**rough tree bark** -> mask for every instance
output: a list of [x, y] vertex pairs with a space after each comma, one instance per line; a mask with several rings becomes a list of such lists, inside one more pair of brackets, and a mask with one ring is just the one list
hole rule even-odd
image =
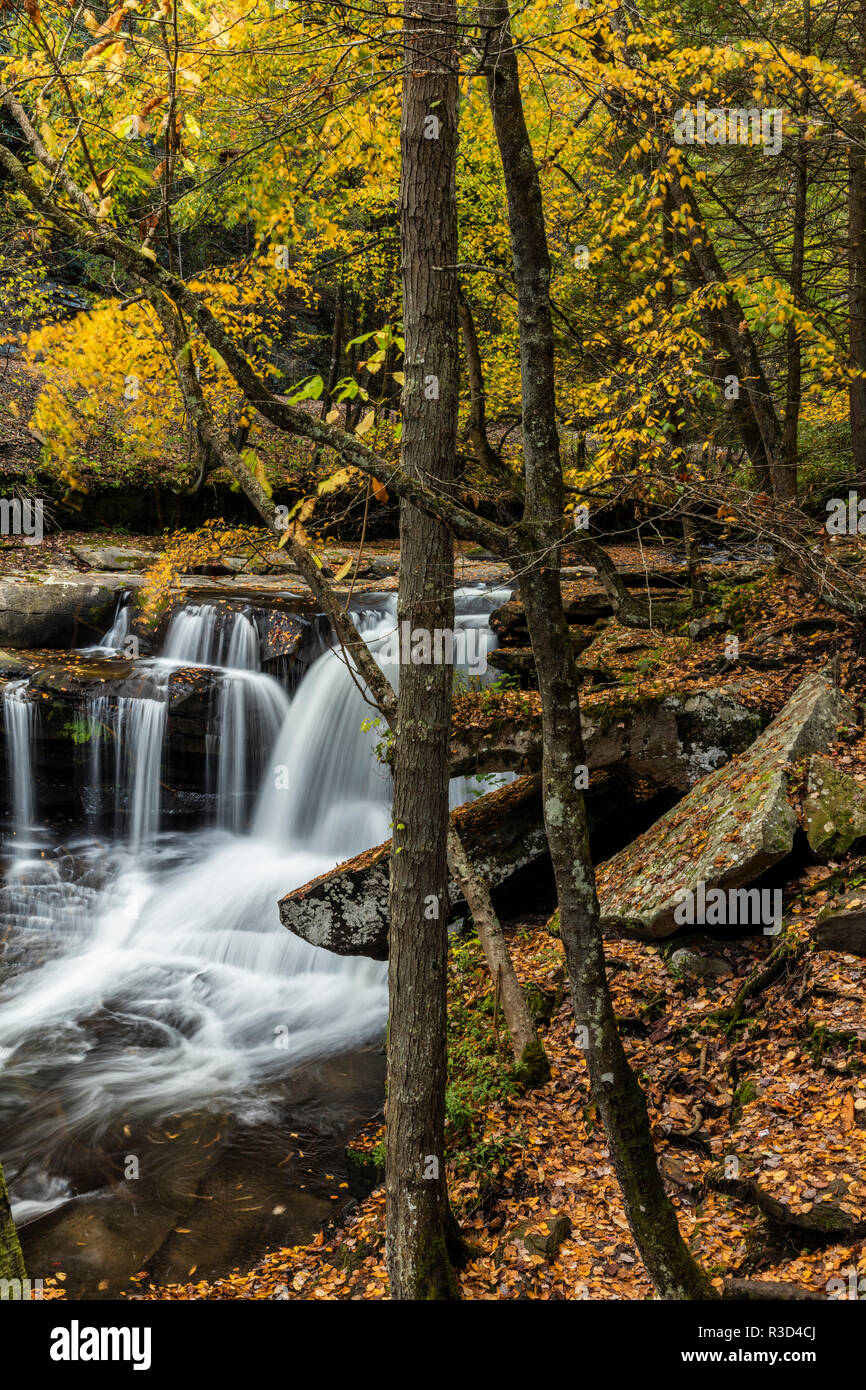
[[[798, 493], [798, 442], [802, 395], [802, 348], [797, 324], [789, 323], [786, 335], [787, 360], [786, 399], [782, 445], [782, 458], [780, 467], [786, 489], [786, 499], [796, 500]], [[808, 208], [809, 166], [808, 146], [802, 127], [794, 153], [794, 195], [790, 284], [795, 303], [799, 308], [803, 307], [805, 250]], [[804, 53], [811, 53], [811, 0], [804, 0], [803, 10], [804, 26]], [[809, 111], [809, 94], [806, 90], [800, 104], [800, 119], [804, 127]]]
[[564, 496], [555, 413], [554, 344], [550, 303], [550, 266], [539, 178], [522, 106], [517, 55], [512, 40], [507, 2], [480, 8], [489, 100], [505, 178], [514, 271], [517, 282], [527, 501], [521, 529], [525, 550], [536, 558], [525, 565], [520, 582], [538, 674], [543, 714], [543, 788], [546, 826], [559, 899], [561, 932], [567, 960], [579, 1045], [585, 1049], [592, 1093], [604, 1123], [631, 1230], [658, 1295], [670, 1299], [709, 1299], [715, 1293], [685, 1244], [659, 1174], [645, 1099], [630, 1067], [617, 1030], [607, 979], [584, 804], [577, 773], [585, 764], [580, 725], [579, 683], [561, 597], [558, 567]]
[[12, 1217], [9, 1199], [2, 1168], [0, 1166], [0, 1279], [24, 1279], [26, 1275], [23, 1257], [16, 1229]]
[[550, 1078], [549, 1062], [528, 1008], [527, 1001], [513, 966], [501, 925], [495, 912], [486, 883], [475, 871], [460, 839], [453, 826], [449, 826], [448, 843], [449, 867], [470, 909], [508, 1030], [515, 1062], [515, 1077], [522, 1085], [529, 1087], [542, 1084]]
[[[441, 634], [453, 631], [453, 542], [446, 526], [405, 500], [401, 501], [398, 630], [419, 634], [418, 645], [400, 643], [400, 674], [393, 758], [393, 823], [390, 896], [388, 1073], [386, 1111], [386, 1254], [392, 1299], [448, 1299], [460, 1296], [449, 1253], [453, 1224], [448, 1202], [444, 1149], [446, 1069], [447, 846], [449, 823], [450, 728], [453, 673]], [[457, 222], [456, 203], [457, 79], [456, 0], [407, 0], [404, 10], [404, 76], [401, 127], [400, 207], [405, 351], [402, 450], [403, 471], [446, 491], [455, 476], [459, 372], [456, 305]], [[442, 643], [436, 660], [435, 633]]]
[[[849, 408], [856, 484], [859, 488], [866, 489], [866, 117], [859, 111], [850, 131], [848, 154], [848, 238], [850, 366], [860, 374], [852, 379], [849, 388]], [[860, 0], [855, 16], [859, 50], [860, 70], [855, 75], [861, 80], [863, 67], [866, 63], [866, 0]]]

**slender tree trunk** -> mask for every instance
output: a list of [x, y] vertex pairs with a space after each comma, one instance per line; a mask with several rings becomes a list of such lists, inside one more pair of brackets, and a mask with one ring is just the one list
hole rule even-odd
[[[450, 728], [453, 672], [443, 641], [437, 662], [433, 634], [453, 631], [453, 542], [448, 528], [404, 500], [401, 504], [401, 559], [398, 598], [398, 627], [419, 635], [413, 643], [400, 642], [400, 675], [393, 761], [394, 784], [389, 949], [388, 1085], [386, 1111], [386, 1253], [392, 1299], [448, 1299], [460, 1296], [448, 1252], [453, 1223], [449, 1210], [444, 1155], [446, 1064], [447, 850], [449, 823]], [[400, 200], [405, 341], [402, 453], [404, 470], [445, 489], [455, 476], [459, 370], [456, 305], [457, 218], [456, 214], [457, 72], [455, 0], [406, 0], [404, 15], [405, 68], [401, 128], [402, 167]]]
[[577, 774], [585, 765], [580, 723], [579, 682], [561, 596], [557, 556], [562, 524], [563, 488], [555, 414], [553, 335], [549, 293], [550, 265], [538, 173], [523, 113], [517, 56], [511, 40], [509, 6], [502, 3], [482, 8], [488, 92], [506, 183], [512, 251], [518, 294], [527, 503], [522, 526], [523, 539], [538, 558], [524, 567], [520, 582], [539, 679], [543, 717], [543, 783], [545, 822], [558, 891], [561, 934], [567, 959], [579, 1044], [586, 1052], [592, 1093], [606, 1129], [632, 1232], [655, 1289], [664, 1298], [700, 1299], [713, 1297], [712, 1285], [696, 1264], [681, 1235], [658, 1171], [645, 1099], [626, 1058], [618, 1033], [607, 981], [584, 803]]
[[[866, 119], [859, 115], [853, 124], [848, 153], [849, 319], [850, 347], [850, 366], [860, 374], [852, 379], [849, 389], [849, 408], [856, 484], [859, 488], [866, 489]], [[858, 80], [862, 80], [862, 70], [866, 63], [866, 0], [860, 0], [856, 16], [859, 43], [860, 71], [855, 73]]]
[[515, 972], [502, 928], [494, 909], [487, 884], [472, 864], [458, 835], [452, 825], [449, 829], [448, 855], [451, 872], [470, 909], [497, 997], [501, 1005], [509, 1033], [515, 1064], [515, 1076], [525, 1088], [542, 1084], [550, 1078], [549, 1062], [529, 1010], [526, 997]]
[[468, 433], [476, 459], [484, 471], [489, 482], [500, 487], [504, 483], [508, 490], [505, 496], [521, 492], [521, 481], [511, 471], [495, 448], [491, 445], [487, 426], [485, 381], [474, 316], [462, 287], [458, 287], [458, 311], [466, 360], [470, 399]]
[[327, 415], [330, 408], [334, 390], [338, 381], [342, 350], [344, 327], [344, 313], [345, 291], [342, 281], [337, 288], [335, 304], [334, 320], [332, 332], [331, 352], [328, 378], [323, 396], [321, 413], [323, 418]]
[[727, 289], [724, 300], [710, 311], [708, 317], [714, 334], [732, 359], [739, 384], [737, 419], [741, 426], [741, 434], [757, 474], [759, 485], [766, 491], [777, 490], [785, 484], [778, 478], [781, 449], [781, 427], [759, 352], [744, 312], [717, 256], [696, 194], [694, 182], [690, 191], [685, 191], [678, 176], [673, 176], [667, 186], [672, 205], [676, 208], [687, 231], [690, 252], [703, 285], [721, 285]]
[[[795, 323], [790, 323], [786, 333], [787, 360], [786, 402], [780, 466], [780, 482], [784, 490], [782, 500], [796, 500], [798, 493], [798, 440], [800, 413], [802, 401], [802, 352], [800, 336]], [[795, 179], [793, 215], [793, 236], [790, 275], [790, 286], [797, 308], [803, 308], [804, 268], [808, 198], [808, 145], [801, 130], [796, 146], [794, 169]], [[804, 0], [804, 54], [811, 53], [811, 0]], [[805, 124], [809, 108], [809, 95], [806, 91], [800, 104], [800, 120]]]
[[[333, 393], [338, 381], [344, 330], [344, 305], [345, 291], [342, 281], [338, 287], [336, 294], [328, 378], [322, 396], [320, 412], [322, 420], [326, 419], [331, 407]], [[313, 453], [311, 467], [318, 467], [322, 455], [322, 445], [317, 445]]]
[[[353, 344], [348, 349], [348, 374], [353, 380], [357, 380], [358, 346], [352, 341], [360, 334], [359, 321], [359, 307], [357, 294], [353, 293], [350, 298], [351, 310], [349, 333], [349, 342]], [[360, 417], [362, 403], [360, 396], [347, 399], [346, 407], [345, 428], [349, 433], [354, 429]]]
[[707, 584], [701, 567], [697, 531], [693, 518], [688, 511], [684, 510], [682, 516], [682, 527], [689, 583], [694, 607], [699, 610], [707, 601]]
[[26, 1275], [23, 1257], [16, 1229], [12, 1217], [9, 1199], [2, 1168], [0, 1166], [0, 1279], [24, 1279]]

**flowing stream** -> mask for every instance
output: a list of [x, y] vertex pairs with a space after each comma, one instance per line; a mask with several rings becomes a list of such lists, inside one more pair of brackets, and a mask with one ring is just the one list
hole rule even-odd
[[[311, 663], [291, 700], [278, 682], [260, 670], [258, 633], [251, 613], [199, 603], [174, 613], [159, 657], [135, 662], [134, 687], [118, 697], [95, 693], [87, 705], [85, 774], [89, 823], [70, 838], [39, 824], [39, 791], [32, 776], [32, 748], [40, 728], [23, 681], [6, 685], [4, 715], [11, 796], [5, 885], [0, 892], [0, 934], [8, 943], [0, 964], [0, 1147], [18, 1221], [25, 1224], [110, 1185], [95, 1172], [94, 1155], [108, 1148], [127, 1164], [138, 1133], [169, 1116], [230, 1113], [234, 1125], [274, 1125], [294, 1077], [306, 1067], [380, 1044], [386, 1019], [386, 967], [373, 961], [340, 958], [303, 943], [280, 925], [276, 904], [281, 895], [389, 836], [389, 776], [374, 754], [381, 729], [361, 726], [376, 716], [339, 648], [327, 648]], [[217, 679], [216, 723], [200, 773], [203, 788], [214, 794], [215, 822], [182, 833], [164, 823], [161, 780], [171, 672], [187, 666], [206, 668]], [[460, 590], [456, 596], [457, 665], [476, 664], [495, 643], [488, 615], [508, 597], [505, 591]], [[355, 621], [390, 677], [395, 680], [395, 599], [355, 614]], [[129, 617], [122, 607], [100, 649], [125, 642]], [[473, 793], [463, 779], [451, 787], [455, 804]], [[311, 1102], [327, 1108], [327, 1083]]]

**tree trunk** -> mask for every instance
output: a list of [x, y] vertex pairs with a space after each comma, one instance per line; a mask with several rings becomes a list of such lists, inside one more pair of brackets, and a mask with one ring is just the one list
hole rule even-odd
[[[802, 394], [802, 350], [799, 332], [795, 324], [790, 323], [786, 334], [787, 360], [786, 403], [780, 467], [780, 481], [785, 491], [782, 500], [796, 501], [798, 493], [798, 439]], [[808, 206], [808, 146], [802, 131], [796, 145], [792, 251], [790, 273], [790, 287], [797, 308], [803, 308], [805, 242]], [[811, 53], [811, 0], [804, 0], [804, 54]], [[805, 125], [809, 109], [809, 95], [807, 90], [800, 104], [800, 120]]]
[[0, 1166], [0, 1279], [24, 1279], [26, 1275], [23, 1257], [16, 1229], [12, 1217], [9, 1199], [2, 1168]]
[[342, 349], [344, 325], [344, 307], [345, 291], [342, 281], [337, 288], [332, 336], [330, 365], [328, 378], [323, 396], [321, 414], [324, 419], [330, 409], [333, 393], [339, 378], [339, 371], [342, 354]]
[[682, 516], [682, 527], [688, 577], [694, 607], [697, 611], [706, 604], [708, 591], [705, 578], [701, 567], [697, 531], [693, 518], [688, 510], [684, 510]]
[[[453, 542], [448, 528], [404, 500], [400, 517], [401, 559], [398, 598], [398, 630], [421, 634], [417, 645], [400, 642], [400, 675], [393, 761], [394, 786], [389, 949], [388, 1085], [386, 1111], [386, 1253], [392, 1299], [446, 1299], [460, 1297], [448, 1252], [453, 1223], [449, 1212], [444, 1153], [446, 1062], [447, 846], [449, 823], [450, 728], [453, 670], [443, 645], [437, 662], [433, 634], [453, 631]], [[457, 220], [455, 182], [457, 126], [456, 0], [406, 0], [404, 15], [405, 68], [401, 128], [402, 163], [400, 201], [405, 342], [402, 453], [404, 471], [446, 490], [455, 473], [459, 370], [456, 305]]]
[[555, 413], [553, 334], [549, 293], [550, 269], [539, 177], [523, 113], [517, 56], [511, 40], [509, 5], [502, 3], [482, 8], [488, 92], [506, 183], [512, 251], [518, 297], [527, 503], [521, 530], [536, 559], [523, 567], [520, 583], [538, 674], [543, 716], [543, 789], [546, 827], [559, 898], [561, 935], [566, 952], [579, 1044], [586, 1052], [592, 1094], [604, 1123], [633, 1236], [657, 1292], [664, 1298], [700, 1299], [713, 1297], [712, 1285], [694, 1261], [681, 1235], [659, 1174], [644, 1096], [632, 1072], [619, 1039], [607, 981], [585, 810], [577, 771], [585, 766], [580, 724], [579, 683], [561, 597], [557, 555], [563, 515], [563, 487]]
[[690, 251], [702, 284], [725, 286], [725, 299], [708, 313], [708, 317], [714, 333], [733, 361], [739, 382], [738, 419], [742, 425], [744, 415], [750, 417], [751, 428], [741, 428], [742, 437], [757, 474], [759, 485], [766, 491], [784, 489], [784, 481], [779, 474], [781, 447], [781, 427], [759, 352], [744, 312], [717, 256], [698, 200], [694, 180], [690, 194], [684, 189], [678, 175], [673, 175], [668, 186], [669, 196], [687, 230]]
[[[849, 312], [850, 366], [860, 374], [853, 378], [849, 387], [849, 404], [855, 476], [857, 487], [866, 490], [866, 120], [859, 114], [851, 132], [848, 156]], [[858, 81], [862, 79], [862, 65], [866, 63], [866, 0], [861, 0], [856, 17], [861, 72], [855, 72]]]
[[526, 1088], [545, 1083], [550, 1077], [549, 1062], [528, 1008], [527, 1000], [514, 969], [502, 928], [494, 909], [487, 884], [471, 863], [459, 836], [453, 827], [449, 827], [448, 854], [450, 870], [470, 909], [498, 1000], [501, 1005], [509, 1033], [515, 1064], [515, 1077]]
[[484, 471], [489, 482], [498, 490], [504, 484], [507, 489], [505, 499], [521, 492], [521, 480], [511, 472], [499, 453], [491, 445], [487, 427], [485, 382], [475, 323], [471, 308], [462, 288], [458, 286], [458, 311], [466, 359], [470, 398], [470, 406], [467, 430], [476, 459]]

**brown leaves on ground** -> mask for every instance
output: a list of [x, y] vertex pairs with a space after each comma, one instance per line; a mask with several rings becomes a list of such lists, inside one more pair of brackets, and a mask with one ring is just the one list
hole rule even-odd
[[[768, 989], [748, 1002], [741, 1025], [727, 1033], [721, 1017], [746, 979], [763, 965], [779, 938], [713, 942], [712, 952], [726, 960], [734, 974], [707, 980], [671, 973], [664, 947], [629, 941], [608, 942], [607, 953], [615, 1007], [632, 1065], [645, 1086], [660, 1164], [685, 1236], [698, 1258], [718, 1281], [724, 1274], [778, 1280], [825, 1292], [828, 1280], [866, 1271], [866, 1081], [861, 1070], [863, 1044], [812, 1021], [831, 998], [825, 989], [839, 987], [863, 1025], [866, 1020], [865, 965], [856, 958], [810, 951]], [[466, 1299], [646, 1299], [653, 1294], [629, 1231], [609, 1149], [589, 1094], [584, 1058], [573, 1042], [574, 1024], [567, 991], [543, 1038], [553, 1072], [551, 1081], [538, 1091], [488, 1103], [479, 1112], [473, 1160], [463, 1155], [450, 1171], [450, 1190], [472, 1257], [459, 1278]], [[235, 1271], [225, 1279], [141, 1290], [146, 1299], [387, 1299], [384, 1253], [384, 1193], [380, 1188], [356, 1208], [345, 1223], [304, 1245], [272, 1252], [252, 1271]], [[539, 917], [508, 930], [519, 978], [551, 992], [562, 977], [561, 949]], [[707, 1178], [726, 1171], [781, 1203], [788, 1214], [783, 1226], [769, 1222], [752, 1201], [710, 1189]], [[786, 919], [795, 938], [809, 941], [817, 910], [813, 875], [804, 875], [788, 898]], [[848, 1237], [817, 1234], [798, 1225], [830, 1205], [853, 1230]], [[569, 1218], [571, 1231], [551, 1258], [539, 1251], [561, 1217]], [[479, 959], [473, 997], [480, 1001], [490, 991]], [[366, 1148], [382, 1136], [369, 1132]]]

